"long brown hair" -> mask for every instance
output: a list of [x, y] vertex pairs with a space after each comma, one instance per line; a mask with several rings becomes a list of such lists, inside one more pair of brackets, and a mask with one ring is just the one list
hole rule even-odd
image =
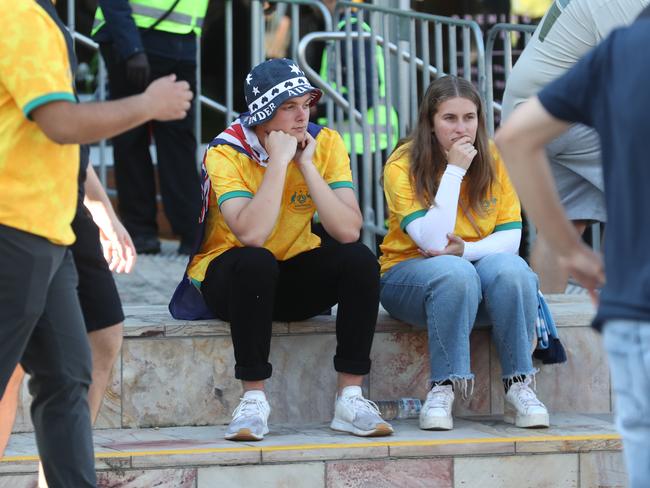
[[417, 124], [406, 142], [412, 142], [410, 149], [410, 176], [415, 188], [416, 198], [425, 206], [433, 205], [440, 181], [447, 164], [445, 154], [435, 135], [433, 123], [434, 117], [441, 103], [451, 98], [462, 97], [473, 102], [477, 110], [478, 125], [476, 139], [474, 143], [477, 153], [465, 177], [468, 187], [468, 204], [478, 214], [482, 213], [480, 202], [486, 196], [495, 177], [492, 159], [490, 153], [483, 105], [480, 96], [470, 81], [454, 76], [444, 76], [433, 81], [428, 88], [420, 105]]

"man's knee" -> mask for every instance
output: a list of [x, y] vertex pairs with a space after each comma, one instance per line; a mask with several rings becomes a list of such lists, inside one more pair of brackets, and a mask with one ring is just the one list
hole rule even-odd
[[336, 250], [341, 253], [343, 265], [343, 269], [349, 274], [355, 276], [359, 275], [367, 277], [368, 276], [379, 279], [379, 265], [376, 256], [372, 253], [368, 247], [363, 244], [358, 242], [342, 244]]
[[114, 362], [121, 348], [123, 339], [123, 324], [120, 323], [101, 329], [89, 332], [88, 336], [92, 353], [93, 361], [93, 368], [99, 367], [112, 368]]
[[18, 397], [23, 381], [25, 375], [24, 371], [19, 364], [15, 369], [9, 380], [3, 394], [0, 388], [0, 400], [3, 404], [7, 401], [14, 403]]
[[65, 337], [66, 341], [64, 345], [55, 337], [45, 334], [32, 341], [23, 357], [22, 364], [26, 371], [31, 377], [29, 383], [30, 393], [34, 396], [46, 393], [50, 395], [58, 390], [70, 392], [80, 386], [88, 388], [92, 380], [92, 359], [90, 347], [85, 331], [80, 331], [79, 335], [74, 337], [70, 336]]
[[239, 249], [239, 256], [237, 262], [234, 267], [234, 274], [236, 278], [251, 279], [258, 280], [265, 277], [276, 279], [279, 273], [279, 268], [277, 260], [271, 251], [265, 248], [247, 247]]

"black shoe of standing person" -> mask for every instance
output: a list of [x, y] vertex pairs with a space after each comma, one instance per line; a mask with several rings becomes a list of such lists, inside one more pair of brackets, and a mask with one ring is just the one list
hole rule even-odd
[[157, 236], [149, 235], [143, 236], [133, 236], [133, 240], [136, 250], [137, 254], [159, 254], [161, 251], [161, 245], [159, 240]]
[[187, 242], [183, 241], [182, 240], [177, 251], [178, 255], [188, 256], [192, 254], [193, 249], [193, 245]]

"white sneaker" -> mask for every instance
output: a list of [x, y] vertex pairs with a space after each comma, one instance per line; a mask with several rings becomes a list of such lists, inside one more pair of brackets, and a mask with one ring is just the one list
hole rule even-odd
[[504, 422], [513, 423], [518, 427], [528, 428], [543, 427], [549, 427], [549, 416], [548, 411], [544, 404], [539, 400], [534, 392], [530, 387], [530, 379], [527, 379], [523, 382], [513, 382], [508, 391], [505, 398], [505, 403]]
[[240, 403], [233, 413], [233, 418], [228, 428], [224, 437], [228, 440], [243, 441], [255, 441], [262, 440], [265, 434], [269, 432], [267, 423], [270, 412], [270, 406], [263, 391], [253, 390], [246, 392], [241, 399]]
[[335, 406], [335, 414], [330, 426], [334, 430], [346, 432], [365, 437], [384, 436], [392, 434], [393, 430], [392, 426], [381, 418], [380, 413], [375, 403], [364, 398], [363, 399], [361, 387], [357, 386], [349, 386], [344, 388], [341, 395], [336, 397]]
[[419, 422], [420, 428], [426, 430], [451, 430], [453, 427], [452, 409], [454, 400], [454, 392], [451, 385], [437, 385], [432, 388], [427, 395], [426, 400], [420, 411]]

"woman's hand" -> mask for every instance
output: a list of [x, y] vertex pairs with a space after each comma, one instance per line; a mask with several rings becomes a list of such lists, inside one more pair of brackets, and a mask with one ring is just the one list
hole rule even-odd
[[426, 257], [432, 257], [444, 255], [452, 255], [462, 257], [464, 252], [465, 242], [459, 237], [451, 233], [447, 234], [448, 242], [447, 246], [441, 250], [427, 250], [419, 249], [419, 252]]
[[447, 160], [448, 164], [452, 164], [460, 167], [466, 170], [469, 168], [473, 160], [477, 154], [477, 150], [472, 143], [469, 137], [465, 136], [457, 140], [451, 147], [447, 153]]

